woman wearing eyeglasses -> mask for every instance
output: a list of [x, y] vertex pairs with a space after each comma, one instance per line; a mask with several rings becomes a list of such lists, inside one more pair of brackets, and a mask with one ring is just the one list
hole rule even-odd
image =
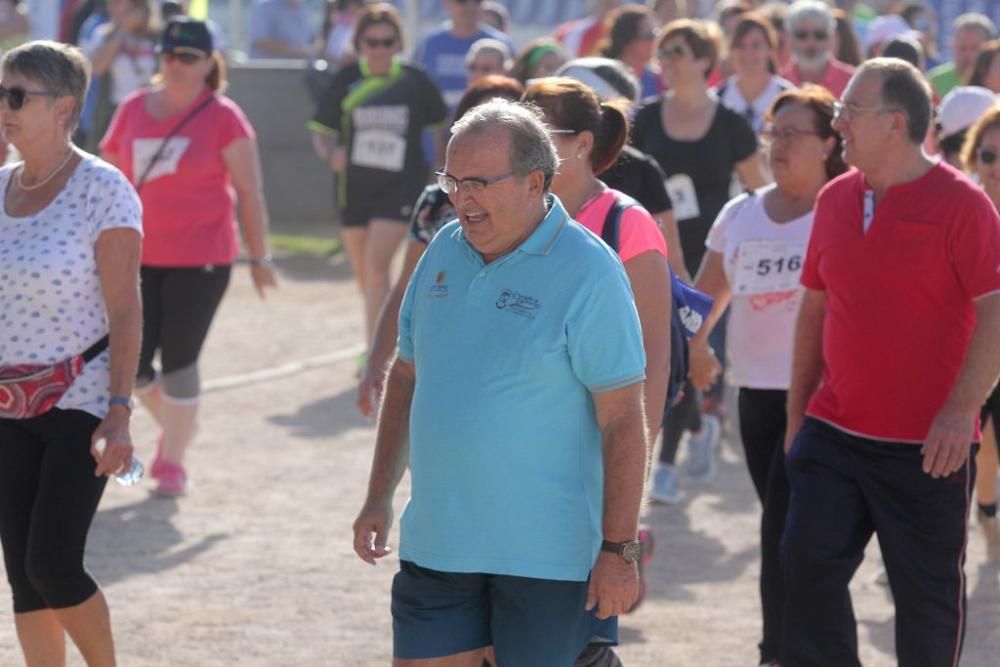
[[[370, 419], [374, 418], [380, 401], [387, 367], [395, 351], [398, 331], [398, 316], [408, 282], [425, 250], [439, 230], [458, 217], [447, 193], [438, 183], [426, 187], [417, 201], [411, 216], [409, 236], [401, 272], [385, 301], [380, 308], [371, 342], [367, 364], [358, 386], [357, 405], [361, 413]], [[518, 81], [501, 75], [487, 75], [470, 84], [455, 110], [456, 121], [469, 110], [480, 104], [497, 97], [515, 101], [520, 99], [525, 87]]]
[[[167, 496], [183, 495], [190, 483], [183, 457], [196, 434], [201, 390], [198, 360], [214, 316], [230, 281], [231, 267], [239, 252], [236, 228], [238, 219], [249, 260], [251, 277], [259, 296], [276, 285], [266, 234], [268, 224], [261, 183], [258, 151], [253, 128], [237, 105], [221, 94], [225, 87], [225, 68], [206, 23], [177, 16], [166, 25], [161, 42], [162, 68], [152, 87], [136, 92], [122, 103], [102, 144], [102, 155], [122, 170], [140, 193], [146, 235], [142, 255], [143, 339], [135, 392], [163, 430], [149, 472], [157, 482], [156, 493]], [[159, 370], [153, 365], [159, 355]]]
[[[1000, 525], [997, 518], [998, 488], [998, 466], [1000, 462], [998, 455], [998, 442], [1000, 438], [1000, 386], [998, 386], [987, 400], [981, 412], [982, 432], [982, 443], [976, 458], [977, 473], [975, 491], [977, 502], [977, 518], [987, 544], [988, 561], [1000, 564]], [[977, 176], [981, 186], [994, 205], [1000, 210], [1000, 107], [994, 106], [983, 115], [969, 130], [962, 152], [963, 161], [967, 170]]]
[[802, 290], [798, 280], [812, 224], [812, 209], [817, 193], [828, 181], [847, 170], [841, 155], [841, 140], [831, 127], [835, 98], [823, 88], [811, 85], [778, 95], [767, 115], [768, 125], [763, 135], [768, 148], [768, 161], [776, 183], [733, 199], [720, 213], [711, 230], [695, 286], [715, 299], [711, 313], [691, 342], [691, 376], [695, 386], [704, 390], [714, 382], [719, 369], [707, 339], [726, 307], [732, 307], [727, 338], [730, 380], [738, 389], [740, 431], [749, 472], [764, 512], [760, 526], [761, 554], [760, 589], [763, 617], [763, 638], [759, 645], [761, 665], [777, 665], [783, 614], [784, 588], [779, 549], [788, 503], [788, 485], [784, 470], [785, 403], [790, 380], [794, 326]]
[[735, 25], [729, 43], [730, 65], [733, 72], [717, 89], [716, 93], [723, 105], [743, 116], [757, 134], [763, 129], [765, 113], [779, 94], [794, 87], [791, 83], [774, 74], [774, 60], [778, 42], [777, 36], [771, 24], [754, 14], [744, 14]]
[[337, 199], [343, 241], [364, 301], [366, 341], [370, 341], [378, 312], [390, 289], [389, 269], [392, 257], [405, 236], [413, 206], [427, 182], [427, 169], [421, 138], [423, 129], [444, 122], [448, 111], [436, 85], [422, 69], [399, 59], [404, 42], [401, 18], [393, 6], [383, 3], [365, 7], [358, 16], [353, 42], [360, 61], [340, 69], [324, 95], [310, 124], [317, 152], [337, 174]]
[[[766, 183], [764, 166], [757, 149], [757, 139], [751, 127], [742, 116], [720, 104], [718, 98], [710, 92], [707, 80], [717, 60], [717, 44], [704, 23], [696, 21], [678, 20], [666, 26], [660, 35], [657, 48], [667, 92], [662, 98], [647, 104], [637, 112], [632, 132], [632, 145], [656, 159], [665, 173], [688, 273], [695, 273], [705, 251], [704, 242], [713, 221], [729, 198], [732, 175], [734, 170], [745, 188], [754, 189]], [[659, 502], [676, 503], [682, 499], [674, 463], [680, 439], [686, 430], [691, 431], [688, 479], [698, 482], [708, 481], [714, 474], [714, 449], [721, 435], [721, 424], [714, 416], [701, 420], [696, 392], [688, 385], [679, 404], [670, 408], [665, 424], [659, 464], [654, 473], [651, 498]]]
[[[23, 161], [0, 168], [0, 376], [3, 380], [0, 425], [0, 540], [13, 597], [14, 622], [27, 665], [65, 665], [65, 637], [68, 633], [89, 667], [114, 665], [115, 654], [107, 602], [83, 564], [87, 535], [109, 475], [127, 470], [131, 462], [130, 399], [138, 356], [141, 321], [138, 274], [142, 229], [140, 205], [131, 186], [116, 168], [74, 148], [70, 138], [79, 120], [89, 76], [89, 63], [77, 48], [52, 42], [30, 42], [6, 53], [0, 65], [0, 122], [5, 140], [16, 147]], [[56, 365], [77, 363], [84, 360], [79, 376], [57, 371]], [[55, 375], [65, 378], [59, 386], [50, 381]]]
[[653, 65], [653, 48], [656, 37], [657, 24], [652, 10], [642, 6], [626, 5], [612, 12], [605, 20], [605, 37], [598, 45], [598, 51], [602, 56], [623, 62], [640, 83], [640, 99], [657, 96], [663, 93], [663, 85], [659, 69]]

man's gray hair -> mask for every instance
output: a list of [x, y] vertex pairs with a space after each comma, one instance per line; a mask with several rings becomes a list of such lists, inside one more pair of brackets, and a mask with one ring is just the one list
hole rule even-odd
[[509, 67], [512, 55], [507, 45], [503, 42], [499, 40], [491, 38], [481, 38], [472, 44], [466, 56], [465, 61], [467, 65], [474, 61], [475, 58], [482, 53], [494, 53], [499, 56], [505, 68]]
[[77, 47], [58, 42], [41, 40], [26, 43], [7, 52], [0, 61], [0, 71], [2, 75], [15, 74], [22, 76], [38, 84], [45, 90], [60, 96], [72, 96], [74, 100], [74, 108], [68, 121], [67, 132], [72, 133], [78, 125], [90, 79], [91, 69], [89, 61]]
[[785, 19], [786, 32], [793, 33], [797, 25], [802, 21], [810, 20], [826, 24], [828, 33], [831, 37], [836, 29], [836, 20], [832, 14], [828, 5], [820, 0], [798, 0], [789, 6]]
[[510, 135], [510, 158], [511, 170], [518, 175], [526, 175], [537, 170], [545, 175], [545, 188], [548, 189], [559, 162], [558, 154], [541, 111], [536, 107], [499, 98], [495, 98], [466, 112], [451, 128], [453, 140], [465, 134], [485, 132], [496, 129], [505, 129]]
[[880, 57], [866, 61], [857, 69], [855, 77], [870, 71], [877, 72], [881, 78], [881, 95], [883, 103], [888, 109], [901, 111], [906, 118], [907, 135], [911, 143], [919, 145], [925, 141], [933, 113], [931, 92], [925, 78], [918, 69], [911, 64], [900, 59]]
[[988, 41], [997, 37], [997, 30], [996, 26], [991, 19], [982, 14], [974, 12], [970, 12], [958, 16], [954, 21], [952, 27], [953, 34], [963, 30], [972, 29], [977, 29], [981, 30]]

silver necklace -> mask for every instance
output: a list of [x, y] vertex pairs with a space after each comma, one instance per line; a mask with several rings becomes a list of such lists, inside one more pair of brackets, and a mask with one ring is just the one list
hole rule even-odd
[[25, 186], [22, 180], [22, 176], [24, 169], [24, 163], [22, 163], [21, 168], [17, 173], [16, 177], [18, 187], [24, 191], [32, 191], [41, 188], [53, 179], [69, 162], [75, 153], [74, 149], [70, 148], [66, 157], [46, 178], [30, 186]]

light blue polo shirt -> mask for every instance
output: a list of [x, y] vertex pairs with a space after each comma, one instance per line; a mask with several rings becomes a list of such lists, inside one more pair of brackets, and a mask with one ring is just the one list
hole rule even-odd
[[643, 381], [645, 362], [640, 326], [629, 283], [619, 258], [596, 236], [572, 220], [554, 195], [549, 213], [529, 238], [511, 253], [487, 265], [468, 242], [457, 220], [444, 227], [428, 246], [408, 286], [399, 317], [399, 356], [415, 364], [416, 381], [410, 419], [411, 496], [401, 519], [400, 558], [438, 571], [487, 573], [572, 581], [586, 581], [602, 540], [603, 473], [602, 442], [591, 395]]

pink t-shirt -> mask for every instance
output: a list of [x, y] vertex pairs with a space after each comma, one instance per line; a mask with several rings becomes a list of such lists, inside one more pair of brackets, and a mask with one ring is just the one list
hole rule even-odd
[[[140, 189], [145, 237], [142, 254], [142, 264], [148, 266], [177, 267], [232, 263], [238, 252], [235, 209], [235, 193], [221, 152], [236, 140], [255, 137], [253, 128], [236, 103], [220, 95], [194, 116], [169, 140], [165, 149], [150, 171]], [[168, 134], [194, 109], [214, 93], [207, 91], [195, 101], [191, 107], [166, 120], [156, 120], [147, 110], [146, 99], [152, 90], [144, 89], [127, 97], [119, 107], [101, 144], [102, 151], [116, 157], [118, 166], [133, 184], [140, 178]]]
[[619, 199], [624, 203], [631, 205], [622, 212], [619, 229], [619, 246], [618, 253], [620, 260], [624, 263], [648, 251], [654, 251], [666, 257], [667, 249], [663, 235], [657, 223], [646, 210], [622, 193], [609, 187], [587, 201], [577, 214], [574, 219], [596, 235], [601, 236], [606, 217], [615, 200]]
[[[817, 83], [832, 93], [835, 97], [840, 98], [854, 73], [855, 68], [831, 57], [822, 77]], [[801, 86], [805, 83], [794, 62], [790, 59], [779, 75], [789, 81], [796, 86]]]

